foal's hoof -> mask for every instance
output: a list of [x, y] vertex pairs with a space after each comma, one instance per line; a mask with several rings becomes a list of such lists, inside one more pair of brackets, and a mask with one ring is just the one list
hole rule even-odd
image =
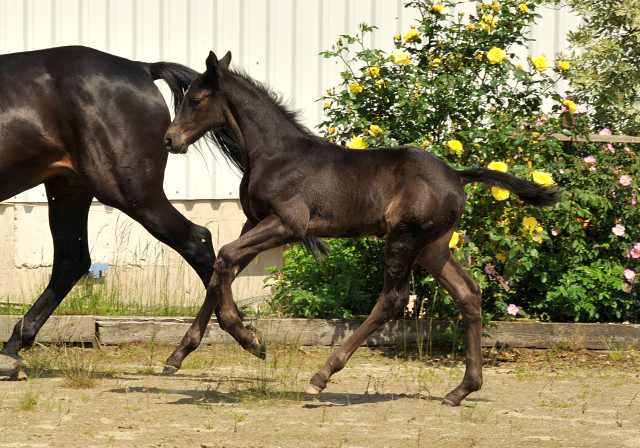
[[266, 358], [266, 343], [260, 331], [253, 325], [249, 324], [245, 328], [255, 334], [255, 338], [250, 346], [245, 349], [255, 356], [263, 360], [267, 359]]
[[323, 391], [319, 387], [309, 383], [306, 387], [304, 392], [310, 395], [317, 395], [321, 393]]
[[452, 407], [456, 407], [460, 405], [458, 404], [456, 404], [449, 400], [445, 398], [444, 400], [443, 398], [442, 405], [445, 406]]
[[9, 379], [11, 381], [23, 381], [28, 380], [28, 377], [25, 372], [24, 372], [20, 370], [11, 375]]
[[163, 370], [162, 375], [169, 376], [167, 375], [171, 375], [178, 371], [179, 369], [173, 366], [169, 365], [165, 365]]
[[11, 376], [19, 372], [19, 368], [22, 361], [19, 355], [9, 354], [0, 354], [0, 376]]

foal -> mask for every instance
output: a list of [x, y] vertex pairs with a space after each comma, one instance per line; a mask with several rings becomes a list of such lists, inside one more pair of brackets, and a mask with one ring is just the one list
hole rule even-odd
[[328, 358], [321, 370], [311, 380], [305, 391], [314, 395], [324, 390], [332, 374], [342, 369], [355, 350], [376, 330], [405, 307], [409, 299], [409, 286], [413, 264], [417, 261], [451, 294], [462, 315], [466, 334], [466, 369], [462, 383], [445, 397], [444, 404], [458, 405], [467, 395], [481, 388], [481, 298], [479, 286], [461, 267], [450, 252], [449, 242], [465, 208], [466, 198], [463, 185], [473, 182], [482, 182], [512, 191], [530, 205], [553, 205], [559, 199], [556, 191], [502, 172], [480, 168], [457, 171], [426, 151], [407, 146], [360, 151], [351, 150], [318, 137], [307, 131], [267, 88], [244, 74], [229, 70], [230, 52], [220, 62], [212, 51], [206, 61], [207, 70], [190, 85], [178, 114], [166, 133], [165, 143], [170, 151], [180, 153], [208, 131], [224, 130], [234, 138], [227, 143], [239, 149], [246, 169], [240, 187], [240, 198], [247, 221], [243, 234], [234, 242], [222, 247], [215, 263], [205, 302], [192, 328], [166, 363], [165, 371], [169, 373], [178, 369], [186, 355], [198, 346], [212, 311], [218, 303], [225, 328], [246, 348], [257, 350], [259, 344], [252, 332], [244, 328], [231, 311], [233, 302], [231, 284], [238, 274], [260, 252], [309, 237], [386, 237], [386, 258], [384, 285], [379, 300], [362, 326]]

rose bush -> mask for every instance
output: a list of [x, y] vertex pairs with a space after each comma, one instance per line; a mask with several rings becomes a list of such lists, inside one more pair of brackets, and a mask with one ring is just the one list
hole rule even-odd
[[[536, 11], [543, 0], [513, 0], [489, 3], [478, 1], [474, 13], [452, 16], [445, 12], [457, 2], [423, 0], [408, 2], [407, 6], [420, 10], [421, 20], [403, 35], [394, 36], [395, 49], [390, 54], [366, 47], [365, 38], [376, 28], [362, 23], [357, 36], [344, 36], [323, 56], [344, 60], [343, 84], [324, 95], [326, 120], [319, 126], [327, 138], [355, 149], [403, 145], [421, 146], [457, 169], [484, 167], [505, 171], [544, 185], [554, 185], [563, 192], [563, 201], [555, 207], [540, 208], [528, 207], [507, 191], [478, 184], [467, 186], [467, 208], [451, 246], [455, 255], [482, 287], [484, 310], [494, 317], [504, 316], [510, 303], [519, 309], [519, 316], [535, 316], [556, 321], [638, 321], [640, 312], [634, 280], [640, 256], [640, 208], [635, 203], [639, 193], [640, 165], [632, 145], [563, 142], [548, 136], [556, 132], [579, 137], [596, 132], [586, 105], [571, 96], [561, 96], [552, 89], [557, 80], [574, 76], [569, 63], [561, 56], [552, 61], [542, 54], [517, 62], [513, 49], [515, 45], [527, 46], [527, 28], [538, 16]], [[412, 288], [435, 317], [454, 317], [459, 314], [450, 297], [419, 267], [415, 269]], [[310, 283], [301, 284], [296, 278], [306, 276], [295, 263], [300, 263], [300, 248], [287, 251], [286, 276], [278, 278], [274, 270], [275, 286], [281, 305], [300, 288], [313, 296], [317, 287]], [[363, 258], [380, 264], [376, 266], [360, 265], [349, 274], [365, 271], [382, 277], [381, 244], [344, 243], [339, 250], [362, 251]], [[368, 309], [376, 302], [378, 289], [369, 296]], [[305, 262], [304, 269], [321, 270], [322, 263], [317, 268]]]

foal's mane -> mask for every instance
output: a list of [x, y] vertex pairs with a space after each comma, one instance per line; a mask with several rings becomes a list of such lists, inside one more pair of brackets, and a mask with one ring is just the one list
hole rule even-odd
[[[267, 85], [251, 77], [243, 69], [227, 69], [223, 72], [239, 78], [253, 88], [257, 94], [268, 99], [287, 121], [293, 124], [298, 131], [305, 136], [312, 139], [325, 141], [324, 139], [316, 135], [301, 122], [302, 111], [295, 109], [283, 99], [283, 95], [276, 92]], [[230, 130], [224, 129], [216, 130], [207, 133], [205, 138], [218, 146], [226, 160], [243, 173], [245, 168], [239, 148]]]

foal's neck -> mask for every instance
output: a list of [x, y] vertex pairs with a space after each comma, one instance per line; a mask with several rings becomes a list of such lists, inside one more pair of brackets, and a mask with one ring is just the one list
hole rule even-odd
[[281, 142], [286, 138], [299, 138], [303, 134], [296, 124], [282, 111], [272, 98], [242, 78], [233, 75], [227, 78], [228, 87], [226, 91], [227, 99], [230, 108], [227, 112], [227, 124], [234, 136], [248, 167], [250, 161], [259, 158], [264, 155], [272, 156], [282, 148]]

